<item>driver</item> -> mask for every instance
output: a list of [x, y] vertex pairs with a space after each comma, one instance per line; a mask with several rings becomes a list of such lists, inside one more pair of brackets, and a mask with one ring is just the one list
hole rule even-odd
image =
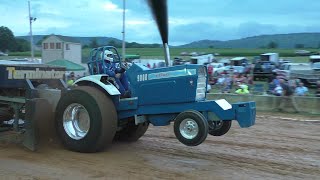
[[121, 97], [126, 98], [126, 97], [130, 97], [129, 85], [127, 77], [124, 68], [117, 67], [117, 63], [115, 62], [114, 61], [114, 55], [112, 51], [106, 50], [105, 50], [103, 55], [105, 63], [106, 74], [110, 76], [108, 77], [112, 77], [115, 79], [116, 85], [121, 94]]

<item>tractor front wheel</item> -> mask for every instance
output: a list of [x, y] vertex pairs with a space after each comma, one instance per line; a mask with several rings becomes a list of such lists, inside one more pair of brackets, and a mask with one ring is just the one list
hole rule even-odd
[[180, 142], [188, 146], [196, 146], [200, 144], [206, 139], [208, 132], [208, 123], [206, 119], [200, 112], [192, 110], [188, 111], [186, 111], [181, 113], [175, 118], [174, 125], [174, 131], [175, 135]]

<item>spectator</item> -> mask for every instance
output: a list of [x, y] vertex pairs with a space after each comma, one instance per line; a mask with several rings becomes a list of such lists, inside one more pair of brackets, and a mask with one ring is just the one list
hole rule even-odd
[[295, 89], [295, 95], [300, 96], [305, 96], [308, 92], [308, 88], [304, 86], [304, 83], [300, 82], [299, 84]]
[[237, 85], [238, 89], [234, 92], [237, 94], [249, 94], [248, 86], [240, 82], [237, 82]]
[[280, 86], [282, 87], [283, 91], [283, 96], [289, 96], [293, 95], [293, 91], [291, 87], [289, 85], [284, 79], [280, 79]]
[[238, 80], [239, 81], [242, 83], [246, 83], [247, 81], [247, 79], [244, 74], [240, 74]]
[[74, 72], [71, 72], [68, 77], [67, 84], [69, 87], [72, 86], [75, 81], [75, 77]]
[[276, 85], [276, 86], [273, 91], [273, 94], [277, 96], [282, 96], [283, 94], [283, 89], [280, 85]]
[[225, 79], [224, 80], [223, 86], [224, 86], [222, 90], [222, 93], [230, 93], [230, 91], [232, 88], [232, 80], [230, 76], [226, 75]]
[[225, 79], [226, 74], [225, 76], [223, 73], [223, 75], [219, 75], [217, 82], [217, 85], [220, 87], [222, 87], [224, 83]]
[[248, 74], [247, 79], [247, 83], [246, 81], [247, 84], [252, 86], [253, 84], [253, 79], [252, 75]]
[[283, 97], [280, 101], [280, 103], [278, 108], [281, 112], [285, 106], [291, 105], [294, 110], [294, 112], [299, 112], [296, 104], [295, 100], [292, 95], [293, 95], [294, 91], [293, 90], [289, 85], [284, 79], [280, 79], [280, 86], [281, 86], [283, 90], [282, 97]]
[[316, 90], [316, 97], [320, 97], [320, 81], [317, 81]]
[[278, 76], [274, 76], [274, 79], [270, 79], [269, 82], [270, 80], [269, 84], [269, 88], [267, 92], [270, 94], [275, 94], [274, 90], [278, 87], [278, 91], [279, 89], [278, 85], [279, 87], [280, 85], [280, 77]]
[[245, 84], [246, 83], [249, 87], [249, 91], [253, 86], [254, 82], [253, 77], [252, 75], [248, 74], [246, 80]]

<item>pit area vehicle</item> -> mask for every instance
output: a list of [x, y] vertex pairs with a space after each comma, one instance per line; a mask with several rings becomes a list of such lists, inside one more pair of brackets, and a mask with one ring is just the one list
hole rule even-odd
[[309, 57], [309, 63], [288, 63], [282, 64], [277, 72], [277, 75], [286, 79], [299, 79], [307, 86], [315, 86], [318, 80], [319, 82], [320, 78], [320, 56], [318, 55], [313, 55]]
[[[55, 110], [54, 107], [60, 97], [62, 91], [67, 90], [65, 82], [63, 80], [65, 72], [65, 68], [56, 66], [50, 66], [42, 64], [22, 61], [17, 61], [1, 60], [0, 63], [0, 132], [12, 131], [22, 135], [22, 143], [31, 150], [36, 150], [38, 135], [38, 123], [48, 123], [47, 125], [48, 129], [52, 129], [54, 125], [53, 116]], [[3, 136], [0, 133], [0, 138]]]

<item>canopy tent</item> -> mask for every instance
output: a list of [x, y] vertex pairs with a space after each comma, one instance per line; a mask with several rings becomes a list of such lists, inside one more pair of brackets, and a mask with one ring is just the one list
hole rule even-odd
[[59, 59], [55, 60], [45, 63], [51, 65], [61, 66], [66, 68], [66, 71], [81, 71], [85, 70], [85, 66], [84, 68], [83, 66], [68, 60], [64, 59]]

